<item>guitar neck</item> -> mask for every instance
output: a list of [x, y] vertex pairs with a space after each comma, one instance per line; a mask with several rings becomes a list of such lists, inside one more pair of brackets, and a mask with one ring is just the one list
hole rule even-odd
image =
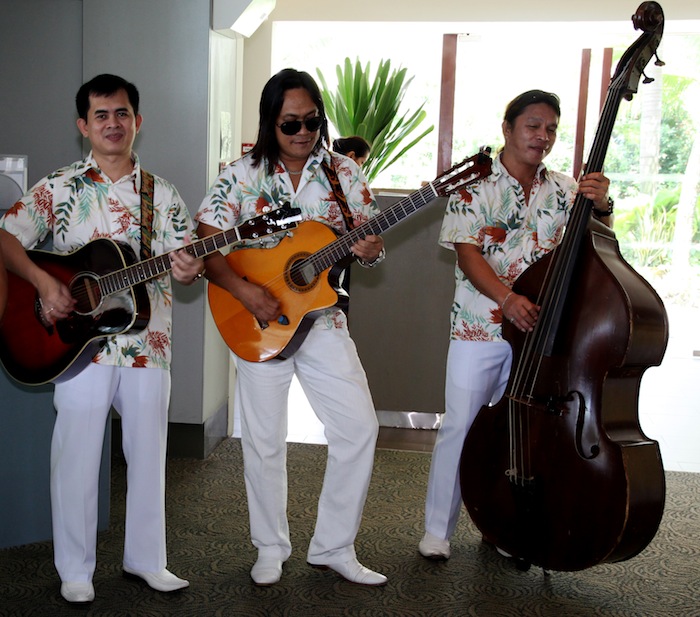
[[312, 264], [315, 275], [323, 271], [352, 254], [350, 248], [359, 240], [369, 235], [380, 235], [429, 203], [439, 196], [432, 183], [428, 183], [427, 185], [405, 197], [376, 216], [350, 231], [304, 260], [306, 265]]
[[[99, 278], [99, 285], [104, 296], [120, 292], [135, 285], [158, 277], [172, 269], [170, 256], [175, 250], [147, 259], [122, 269], [114, 271]], [[183, 250], [197, 258], [204, 257], [212, 253], [242, 240], [240, 230], [245, 224], [208, 236], [176, 250]]]

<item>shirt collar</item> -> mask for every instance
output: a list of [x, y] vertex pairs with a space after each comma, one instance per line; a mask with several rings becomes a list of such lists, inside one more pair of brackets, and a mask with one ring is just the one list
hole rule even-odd
[[[330, 164], [331, 156], [328, 150], [324, 147], [320, 147], [319, 149], [309, 155], [303, 169], [308, 169], [309, 172], [315, 172], [324, 160]], [[284, 173], [284, 168], [281, 163], [278, 162], [276, 169], [276, 173], [280, 174]]]
[[[91, 169], [95, 171], [105, 182], [111, 182], [107, 176], [102, 172], [94, 158], [92, 149], [83, 160], [76, 163], [68, 176], [73, 178], [84, 175]], [[141, 187], [141, 178], [140, 161], [138, 155], [132, 151], [132, 159], [134, 166], [132, 172], [119, 181], [126, 179], [131, 180], [134, 186], [135, 192], [139, 192]]]
[[[491, 175], [489, 177], [494, 183], [497, 182], [501, 175], [503, 175], [512, 178], [512, 177], [502, 163], [501, 158], [503, 153], [499, 152], [493, 162]], [[547, 180], [550, 172], [542, 161], [538, 166], [536, 174], [539, 177], [541, 181]]]

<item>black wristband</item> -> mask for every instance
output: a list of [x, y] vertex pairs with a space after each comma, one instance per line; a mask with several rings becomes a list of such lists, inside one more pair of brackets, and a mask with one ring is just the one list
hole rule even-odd
[[593, 206], [592, 211], [593, 216], [599, 219], [602, 218], [607, 217], [612, 215], [614, 211], [614, 203], [613, 199], [609, 197], [608, 200], [608, 206], [607, 210], [599, 210]]

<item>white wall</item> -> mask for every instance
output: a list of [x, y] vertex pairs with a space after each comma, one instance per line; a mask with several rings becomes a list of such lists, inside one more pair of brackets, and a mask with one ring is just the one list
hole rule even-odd
[[[210, 47], [210, 82], [209, 121], [207, 187], [212, 184], [219, 172], [219, 163], [224, 160], [238, 157], [241, 150], [241, 120], [243, 39], [238, 36], [226, 36], [212, 31]], [[204, 315], [205, 320], [204, 327], [203, 405], [205, 420], [222, 407], [228, 408], [229, 380], [229, 352], [222, 340], [207, 305]], [[228, 435], [233, 429], [232, 409], [229, 418]]]

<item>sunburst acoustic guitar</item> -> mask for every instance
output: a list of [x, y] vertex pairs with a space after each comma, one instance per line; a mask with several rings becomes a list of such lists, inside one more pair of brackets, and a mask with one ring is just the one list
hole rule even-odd
[[[63, 255], [39, 250], [31, 250], [27, 253], [33, 261], [67, 286], [76, 302], [75, 310], [66, 318], [50, 324], [43, 317], [41, 307], [35, 288], [23, 278], [8, 272], [8, 303], [0, 325], [0, 360], [8, 374], [18, 382], [31, 386], [63, 381], [82, 370], [111, 336], [144, 330], [150, 318], [150, 308], [145, 283], [171, 270], [170, 252], [138, 262], [130, 246], [101, 237], [71, 253]], [[234, 228], [196, 241], [182, 248], [195, 257], [203, 257], [220, 249], [292, 230], [301, 218], [299, 209], [285, 206], [246, 221]]]
[[354, 259], [350, 247], [366, 235], [379, 235], [440, 196], [449, 195], [491, 174], [490, 150], [486, 148], [477, 154], [462, 161], [443, 173], [433, 181], [394, 204], [363, 224], [340, 236], [322, 222], [303, 221], [294, 232], [288, 234], [273, 248], [246, 248], [230, 253], [226, 258], [231, 268], [240, 276], [267, 289], [281, 302], [281, 315], [275, 322], [261, 322], [227, 291], [211, 282], [208, 286], [208, 296], [213, 318], [226, 344], [237, 356], [252, 362], [260, 362], [275, 358], [288, 358], [299, 348], [315, 319], [321, 311], [338, 304], [346, 294], [338, 284], [341, 272]]

